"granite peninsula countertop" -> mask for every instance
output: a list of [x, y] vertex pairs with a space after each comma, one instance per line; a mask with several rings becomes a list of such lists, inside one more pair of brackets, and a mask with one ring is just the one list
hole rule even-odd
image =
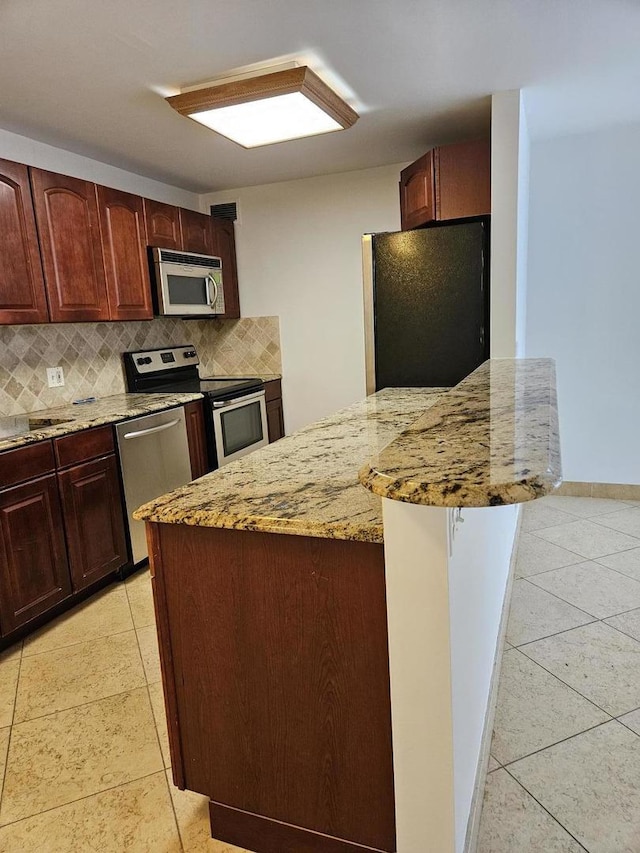
[[377, 495], [405, 502], [444, 507], [482, 507], [525, 502], [542, 496], [554, 490], [562, 482], [554, 362], [550, 359], [495, 359], [486, 362], [436, 402], [413, 424], [362, 468], [359, 476], [363, 485]]
[[382, 500], [362, 487], [358, 480], [358, 469], [373, 455], [391, 441], [441, 398], [446, 389], [386, 389], [172, 492], [146, 504], [133, 514], [136, 519], [155, 522], [304, 535], [325, 538], [383, 542]]
[[164, 394], [132, 394], [124, 393], [101, 398], [92, 403], [74, 404], [43, 410], [36, 411], [22, 415], [0, 416], [0, 452], [45, 440], [58, 437], [94, 427], [116, 422], [175, 407], [202, 398], [200, 393]]

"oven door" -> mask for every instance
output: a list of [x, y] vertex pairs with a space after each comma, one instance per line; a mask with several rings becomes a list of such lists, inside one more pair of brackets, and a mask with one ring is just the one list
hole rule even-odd
[[258, 392], [228, 401], [212, 401], [213, 425], [214, 429], [217, 467], [220, 467], [268, 444], [265, 392], [263, 390]]
[[221, 270], [180, 264], [163, 262], [159, 266], [161, 289], [161, 314], [187, 316], [191, 315], [200, 316], [223, 314], [225, 310], [222, 274]]

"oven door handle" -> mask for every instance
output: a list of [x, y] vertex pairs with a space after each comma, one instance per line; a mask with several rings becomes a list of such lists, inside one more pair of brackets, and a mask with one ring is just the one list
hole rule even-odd
[[[212, 274], [208, 274], [206, 279], [207, 283], [207, 292], [209, 300], [209, 306], [214, 310], [218, 297], [218, 285]], [[211, 295], [211, 285], [213, 285], [213, 298]]]
[[264, 390], [252, 394], [244, 395], [230, 400], [222, 401], [213, 401], [212, 405], [214, 409], [219, 409], [232, 406], [240, 403], [244, 404], [262, 398], [264, 398], [265, 394]]

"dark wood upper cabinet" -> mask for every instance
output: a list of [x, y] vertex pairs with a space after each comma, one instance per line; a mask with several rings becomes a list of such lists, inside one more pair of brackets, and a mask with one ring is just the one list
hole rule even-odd
[[0, 491], [0, 628], [3, 635], [29, 622], [69, 596], [71, 592], [57, 483], [55, 473]]
[[489, 215], [491, 211], [491, 150], [490, 141], [482, 139], [439, 147], [435, 149], [435, 198], [437, 219], [445, 221], [474, 216]]
[[10, 323], [19, 324], [48, 322], [49, 318], [37, 235], [27, 166], [0, 159], [0, 323]]
[[454, 220], [474, 216], [487, 215], [491, 213], [490, 174], [491, 150], [489, 140], [473, 140], [432, 149], [400, 172], [400, 189], [401, 226], [404, 231], [434, 222]]
[[209, 215], [181, 208], [179, 212], [182, 236], [182, 249], [187, 252], [201, 253], [207, 255], [214, 255], [214, 237], [212, 220]]
[[400, 172], [400, 194], [401, 224], [402, 230], [408, 230], [436, 219], [435, 206], [434, 165], [433, 151], [430, 151]]
[[109, 320], [109, 315], [95, 185], [91, 182], [30, 168], [33, 196], [51, 318], [52, 322], [71, 322]]
[[150, 278], [146, 250], [146, 238], [143, 201], [141, 197], [117, 190], [97, 185], [97, 196], [110, 318], [114, 320], [132, 320], [151, 319], [153, 315]]
[[240, 318], [240, 310], [235, 242], [234, 223], [229, 220], [212, 218], [214, 239], [214, 255], [220, 257], [222, 261], [223, 284], [225, 297], [225, 313], [219, 317], [225, 319]]
[[58, 473], [73, 590], [77, 592], [125, 565], [128, 559], [127, 554], [122, 503], [119, 490], [118, 471], [115, 453], [111, 455], [75, 466]]
[[180, 224], [180, 215], [178, 207], [144, 198], [144, 204], [147, 245], [162, 248], [182, 250], [182, 240]]

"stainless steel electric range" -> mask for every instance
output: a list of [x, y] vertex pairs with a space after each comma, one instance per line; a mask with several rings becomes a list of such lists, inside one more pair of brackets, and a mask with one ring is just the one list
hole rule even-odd
[[196, 348], [192, 344], [158, 349], [129, 352], [123, 354], [128, 391], [134, 393], [203, 393], [205, 400], [204, 410], [210, 471], [268, 444], [264, 383], [260, 378], [201, 377], [198, 370], [199, 360]]

